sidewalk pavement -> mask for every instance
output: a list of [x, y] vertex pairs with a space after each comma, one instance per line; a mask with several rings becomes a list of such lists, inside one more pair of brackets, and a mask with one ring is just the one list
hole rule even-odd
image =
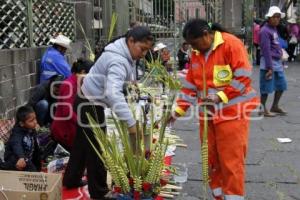
[[[251, 127], [249, 139], [249, 143], [248, 156], [246, 165], [247, 169], [246, 188], [247, 192], [246, 199], [251, 200], [300, 200], [300, 62], [289, 63], [289, 68], [285, 70], [288, 83], [288, 90], [283, 96], [281, 102], [282, 107], [288, 112], [288, 116], [279, 116], [272, 118], [266, 118], [251, 121]], [[186, 163], [188, 167], [188, 181], [183, 184], [184, 188], [181, 195], [176, 198], [178, 200], [190, 200], [203, 199], [203, 188], [201, 170], [201, 162], [199, 138], [199, 123], [194, 119], [193, 121], [177, 121], [174, 126], [177, 133], [184, 141], [188, 146], [186, 149], [182, 148], [178, 149], [174, 158], [174, 163]], [[258, 85], [259, 70], [258, 67], [254, 67], [253, 78], [253, 86], [259, 92]], [[279, 143], [276, 139], [279, 138], [292, 138], [292, 143]], [[269, 99], [269, 105], [272, 103], [273, 95]]]

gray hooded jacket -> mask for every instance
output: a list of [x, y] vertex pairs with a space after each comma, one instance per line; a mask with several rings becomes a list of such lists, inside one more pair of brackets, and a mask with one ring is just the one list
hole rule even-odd
[[123, 92], [123, 86], [126, 81], [135, 81], [135, 62], [132, 58], [126, 42], [125, 38], [121, 38], [110, 44], [106, 47], [104, 52], [96, 62], [87, 75], [84, 79], [81, 89], [84, 96], [92, 102], [106, 105], [112, 109], [121, 121], [126, 121], [129, 127], [133, 126], [136, 122], [130, 109], [125, 99]]

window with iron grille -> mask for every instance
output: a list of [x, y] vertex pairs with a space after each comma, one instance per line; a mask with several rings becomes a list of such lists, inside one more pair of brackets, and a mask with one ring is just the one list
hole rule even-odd
[[0, 49], [20, 48], [38, 46], [48, 45], [50, 37], [58, 33], [61, 33], [69, 37], [74, 41], [75, 37], [75, 13], [74, 6], [71, 1], [46, 0], [0, 0]]
[[28, 47], [29, 41], [27, 17], [27, 2], [23, 0], [6, 0], [8, 1], [1, 0], [0, 3], [0, 49], [9, 48], [17, 48]]

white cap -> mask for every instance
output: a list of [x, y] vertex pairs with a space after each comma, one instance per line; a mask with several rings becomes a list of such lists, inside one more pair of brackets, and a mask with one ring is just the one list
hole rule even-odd
[[50, 38], [50, 42], [53, 44], [56, 44], [60, 46], [64, 47], [68, 49], [71, 49], [70, 42], [71, 44], [71, 40], [67, 37], [61, 34], [59, 34], [59, 35], [53, 38]]
[[271, 6], [268, 11], [268, 12], [265, 16], [266, 19], [270, 17], [273, 17], [275, 13], [276, 14], [280, 14], [282, 19], [283, 18], [285, 17], [285, 13], [282, 13], [279, 7], [275, 6]]
[[153, 50], [156, 51], [160, 50], [168, 46], [166, 46], [166, 45], [162, 43], [157, 43], [159, 44], [156, 44]]
[[293, 24], [297, 22], [296, 21], [295, 18], [291, 18], [286, 21]]

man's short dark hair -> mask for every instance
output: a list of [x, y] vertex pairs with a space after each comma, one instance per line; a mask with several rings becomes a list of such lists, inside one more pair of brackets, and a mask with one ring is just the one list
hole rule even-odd
[[27, 118], [29, 114], [34, 112], [34, 110], [31, 106], [25, 105], [27, 106], [23, 106], [19, 107], [16, 113], [16, 119], [17, 123], [20, 122], [25, 122], [25, 121]]
[[94, 62], [91, 61], [87, 59], [81, 58], [80, 58], [75, 62], [73, 64], [71, 70], [72, 73], [82, 73], [80, 72], [84, 71], [84, 73], [88, 73], [91, 67], [93, 66]]

